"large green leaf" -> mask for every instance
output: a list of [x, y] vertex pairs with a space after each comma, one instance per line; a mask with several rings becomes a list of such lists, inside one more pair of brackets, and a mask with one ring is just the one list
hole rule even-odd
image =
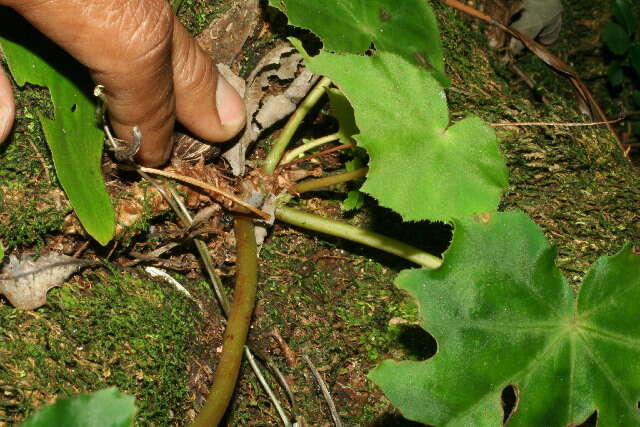
[[0, 12], [0, 43], [12, 74], [18, 85], [23, 86], [26, 82], [49, 88], [53, 104], [53, 120], [48, 119], [42, 111], [39, 117], [52, 155], [58, 178], [82, 224], [90, 235], [104, 246], [113, 237], [115, 230], [115, 214], [101, 172], [100, 164], [103, 145], [103, 133], [96, 120], [96, 108], [86, 70], [15, 14], [3, 8]]
[[284, 12], [288, 17], [290, 24], [311, 30], [322, 40], [326, 50], [362, 54], [374, 44], [377, 50], [393, 52], [413, 63], [431, 70], [443, 85], [448, 86], [448, 80], [445, 76], [442, 48], [436, 19], [427, 1], [423, 0], [325, 0], [318, 1], [297, 0], [269, 0], [269, 4]]
[[51, 405], [43, 407], [21, 425], [24, 427], [51, 427], [55, 426], [74, 427], [129, 427], [133, 425], [135, 411], [134, 398], [120, 393], [114, 388], [110, 388], [88, 395], [84, 394], [67, 399], [61, 400]]
[[619, 23], [623, 25], [626, 31], [629, 35], [633, 35], [636, 32], [638, 24], [631, 0], [613, 0], [612, 5], [612, 11], [615, 18]]
[[394, 54], [379, 52], [372, 56], [323, 53], [307, 59], [310, 69], [316, 73], [329, 76], [344, 93], [354, 109], [357, 126], [361, 133], [354, 138], [370, 155], [370, 170], [362, 190], [376, 198], [383, 205], [401, 214], [404, 220], [445, 220], [455, 216], [462, 216], [495, 210], [507, 181], [507, 169], [498, 148], [495, 134], [492, 128], [477, 117], [471, 116], [449, 127], [447, 103], [443, 89], [429, 73]]
[[345, 144], [351, 142], [352, 142], [352, 136], [358, 133], [358, 129], [356, 125], [353, 108], [342, 92], [332, 88], [328, 88], [326, 91], [332, 107], [332, 115], [339, 121], [339, 128], [338, 132], [340, 136], [340, 141]]
[[631, 40], [629, 35], [622, 26], [613, 22], [608, 22], [603, 29], [602, 34], [603, 41], [610, 51], [619, 56], [625, 55], [631, 44]]
[[600, 258], [585, 277], [577, 299], [554, 263], [556, 253], [533, 222], [521, 212], [509, 212], [456, 221], [452, 246], [445, 252], [443, 265], [437, 270], [404, 270], [396, 283], [417, 299], [421, 314], [421, 326], [437, 340], [438, 349], [434, 358], [420, 362], [386, 361], [369, 374], [396, 406], [410, 419], [438, 426], [501, 426], [503, 418], [500, 393], [510, 384], [516, 388], [518, 401], [508, 426], [563, 426], [580, 424], [597, 409], [600, 426], [640, 426], [640, 412], [637, 406], [640, 395], [640, 258], [627, 246], [614, 256]]

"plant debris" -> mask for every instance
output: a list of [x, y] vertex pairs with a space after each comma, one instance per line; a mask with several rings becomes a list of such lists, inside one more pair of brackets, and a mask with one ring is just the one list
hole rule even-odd
[[244, 174], [246, 152], [249, 146], [259, 138], [262, 132], [292, 113], [296, 107], [319, 78], [310, 71], [303, 67], [303, 58], [289, 42], [281, 42], [262, 58], [247, 80], [247, 89], [244, 95], [247, 112], [247, 126], [244, 132], [237, 142], [222, 155], [231, 165], [234, 175], [238, 176]]
[[49, 289], [60, 285], [71, 275], [87, 265], [93, 265], [95, 262], [75, 258], [57, 253], [52, 253], [36, 260], [30, 255], [24, 253], [20, 259], [13, 255], [9, 256], [9, 261], [2, 270], [0, 277], [0, 294], [4, 295], [15, 308], [33, 310], [42, 306], [46, 303], [46, 296]]

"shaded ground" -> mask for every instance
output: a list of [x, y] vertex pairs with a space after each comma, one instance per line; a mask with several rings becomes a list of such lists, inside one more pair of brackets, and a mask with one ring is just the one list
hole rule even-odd
[[[113, 385], [137, 397], [141, 425], [184, 425], [207, 393], [216, 361], [222, 330], [221, 317], [189, 244], [174, 252], [170, 260], [185, 266], [178, 277], [202, 304], [204, 310], [163, 282], [150, 280], [138, 270], [123, 271], [115, 265], [128, 257], [129, 251], [163, 243], [156, 232], [175, 228], [173, 214], [143, 215], [114, 248], [86, 247], [86, 255], [109, 257], [115, 268], [86, 272], [50, 292], [48, 305], [33, 312], [21, 312], [0, 301], [0, 424], [13, 425], [36, 407], [60, 397]], [[250, 337], [251, 345], [280, 368], [293, 389], [296, 411], [311, 425], [331, 425], [327, 408], [300, 356], [309, 356], [328, 384], [340, 414], [347, 425], [403, 425], [380, 391], [367, 380], [366, 373], [381, 360], [389, 357], [422, 359], [434, 353], [434, 343], [415, 326], [416, 307], [391, 284], [396, 272], [409, 266], [389, 256], [284, 226], [276, 226], [262, 251], [258, 304]], [[622, 160], [606, 130], [601, 128], [519, 127], [497, 128], [510, 169], [510, 185], [501, 207], [523, 209], [538, 223], [559, 250], [558, 264], [575, 287], [596, 257], [617, 251], [625, 240], [640, 245], [640, 230], [637, 218], [640, 183], [635, 173]], [[535, 79], [551, 103], [544, 105], [504, 67], [496, 54], [488, 51], [485, 39], [474, 24], [436, 2], [432, 2], [439, 18], [452, 88], [447, 92], [453, 121], [473, 112], [488, 122], [581, 121], [569, 85], [528, 53], [517, 61]], [[68, 233], [69, 207], [60, 193], [50, 159], [35, 113], [42, 100], [42, 91], [18, 90], [19, 118], [13, 138], [0, 149], [0, 237], [10, 252], [56, 250], [71, 254], [81, 248], [87, 237]], [[598, 32], [606, 20], [606, 5], [596, 1], [565, 1], [567, 16], [560, 42], [551, 48], [583, 74], [603, 65], [591, 51], [599, 42]], [[406, 239], [437, 254], [445, 248], [448, 240], [447, 227], [425, 225], [418, 231], [397, 224], [397, 217], [369, 201], [366, 210], [346, 219]], [[279, 418], [248, 367], [244, 365], [241, 382], [228, 418], [228, 425], [278, 425]], [[181, 15], [199, 31], [224, 4], [185, 0]], [[338, 194], [330, 199], [307, 198], [302, 202], [308, 210], [339, 218]], [[267, 27], [246, 51], [245, 63], [253, 63], [276, 38]], [[219, 245], [215, 257], [229, 287], [233, 268], [232, 243]], [[578, 37], [584, 44], [575, 46], [576, 35], [589, 33], [591, 37]], [[602, 100], [607, 95], [596, 86], [596, 92]], [[128, 197], [126, 190], [113, 197]]]

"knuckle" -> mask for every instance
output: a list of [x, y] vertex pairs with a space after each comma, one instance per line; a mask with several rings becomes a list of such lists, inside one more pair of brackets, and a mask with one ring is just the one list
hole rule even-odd
[[148, 58], [152, 59], [169, 54], [172, 41], [174, 16], [168, 1], [125, 1], [118, 6], [113, 5], [114, 9], [110, 14], [112, 28], [116, 30], [121, 38], [123, 46], [123, 53], [128, 61], [143, 61]]

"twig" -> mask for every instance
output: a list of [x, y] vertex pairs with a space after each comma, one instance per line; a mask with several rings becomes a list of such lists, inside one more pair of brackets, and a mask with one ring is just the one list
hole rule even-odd
[[348, 148], [354, 147], [356, 144], [351, 143], [347, 144], [344, 144], [316, 153], [311, 154], [298, 159], [293, 160], [287, 163], [285, 163], [279, 166], [278, 169], [283, 169], [306, 161], [317, 157]]
[[34, 151], [34, 153], [36, 157], [40, 163], [43, 169], [49, 183], [50, 184], [52, 184], [52, 179], [45, 161], [44, 157], [40, 152], [34, 142], [29, 138], [27, 138], [28, 141]]
[[166, 177], [191, 184], [192, 185], [214, 192], [230, 200], [254, 213], [267, 221], [270, 219], [270, 215], [233, 195], [210, 184], [204, 182], [190, 177], [148, 167], [139, 167], [138, 169], [143, 172]]
[[311, 361], [309, 357], [305, 353], [302, 357], [305, 361], [309, 367], [321, 390], [326, 402], [327, 402], [332, 418], [336, 427], [342, 427], [342, 423], [335, 406], [329, 391], [326, 385], [317, 369]]
[[80, 247], [72, 256], [74, 258], [79, 258], [82, 253], [89, 245], [90, 243], [90, 241], [88, 240], [84, 242]]
[[[250, 350], [246, 345], [244, 348], [245, 357], [246, 356], [249, 363], [253, 369], [259, 381], [267, 393], [274, 404], [276, 409], [284, 423], [285, 427], [292, 427], [292, 424], [289, 420], [286, 414], [279, 401], [266, 381], [260, 370], [258, 365], [256, 359]], [[285, 389], [289, 394], [290, 399], [291, 398], [290, 391], [287, 386]], [[273, 365], [271, 368], [275, 368], [277, 370]], [[283, 384], [287, 384], [284, 381]]]
[[490, 125], [493, 127], [520, 126], [556, 126], [573, 127], [590, 126], [605, 125], [619, 122], [625, 119], [623, 117], [619, 117], [621, 118], [604, 121], [594, 122], [581, 123], [577, 122], [511, 122], [491, 123]]
[[[211, 255], [205, 242], [199, 239], [194, 239], [194, 243], [201, 257], [210, 280], [212, 287], [224, 314], [227, 318], [229, 311], [229, 303], [227, 298], [222, 289], [222, 283], [219, 277], [215, 272], [213, 261]], [[176, 212], [183, 221], [185, 227], [189, 227], [192, 223], [192, 218], [184, 204], [174, 188], [169, 185], [169, 190], [176, 205], [177, 205]]]
[[295, 418], [297, 411], [297, 409], [293, 393], [291, 389], [287, 380], [279, 369], [274, 362], [268, 359], [264, 359], [267, 366], [272, 372], [276, 377], [280, 385], [282, 386], [286, 393], [292, 407], [292, 412]]
[[148, 266], [143, 270], [152, 277], [161, 278], [167, 282], [174, 286], [177, 291], [182, 293], [198, 305], [199, 308], [202, 312], [203, 308], [201, 303], [191, 295], [191, 293], [179, 282], [171, 276], [165, 271], [161, 269], [152, 266]]
[[341, 133], [337, 132], [332, 134], [309, 141], [297, 147], [284, 155], [281, 161], [281, 164], [285, 164], [290, 162], [295, 159], [301, 154], [312, 149], [330, 142], [336, 141], [340, 138], [340, 134]]

